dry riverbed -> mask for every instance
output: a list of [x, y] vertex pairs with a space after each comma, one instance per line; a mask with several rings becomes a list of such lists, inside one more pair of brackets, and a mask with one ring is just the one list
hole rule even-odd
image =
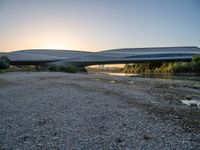
[[0, 74], [0, 149], [25, 149], [23, 150], [33, 149], [129, 149], [200, 149], [200, 109], [194, 104], [190, 106], [183, 104], [180, 100], [200, 100], [200, 82], [194, 81], [169, 80], [159, 79], [122, 77], [98, 75], [76, 74], [41, 72], [13, 72]]

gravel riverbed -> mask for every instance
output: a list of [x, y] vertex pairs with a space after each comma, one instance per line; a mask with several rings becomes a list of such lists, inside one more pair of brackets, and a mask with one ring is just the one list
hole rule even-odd
[[187, 149], [200, 149], [200, 111], [195, 106], [191, 107], [181, 103], [183, 99], [200, 100], [200, 82], [194, 81], [171, 80], [133, 77], [124, 77], [84, 74], [73, 74], [45, 72], [14, 72], [0, 74], [0, 150], [5, 149], [5, 150], [16, 149], [20, 150], [51, 149], [133, 149], [178, 149], [182, 150]]

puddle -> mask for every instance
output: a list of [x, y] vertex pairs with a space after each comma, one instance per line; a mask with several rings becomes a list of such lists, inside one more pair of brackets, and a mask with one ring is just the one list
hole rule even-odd
[[117, 81], [112, 80], [108, 82], [112, 83], [115, 83]]
[[200, 108], [200, 101], [198, 100], [181, 100], [182, 103], [187, 105], [190, 106], [195, 106], [199, 108]]

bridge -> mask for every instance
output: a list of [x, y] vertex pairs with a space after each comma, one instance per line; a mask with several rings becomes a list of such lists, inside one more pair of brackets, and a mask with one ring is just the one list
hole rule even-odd
[[193, 55], [200, 55], [200, 48], [193, 46], [187, 46], [183, 47], [162, 47], [140, 48], [131, 48], [115, 49], [107, 50], [96, 52], [83, 51], [69, 50], [64, 50], [42, 49], [38, 49], [22, 50], [6, 53], [1, 53], [0, 51], [0, 56], [3, 55], [8, 57], [11, 61], [11, 65], [34, 65], [57, 64], [65, 64], [63, 65], [72, 64], [78, 66], [86, 66], [100, 64], [118, 64], [135, 63], [154, 62], [158, 61], [160, 62], [183, 61], [191, 61]]

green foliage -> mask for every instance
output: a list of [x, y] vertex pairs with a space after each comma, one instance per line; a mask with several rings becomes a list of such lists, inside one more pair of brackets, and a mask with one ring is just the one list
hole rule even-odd
[[50, 71], [55, 72], [62, 72], [75, 73], [79, 71], [85, 72], [86, 71], [85, 68], [78, 68], [72, 65], [65, 65], [67, 66], [63, 65], [59, 65], [51, 64], [53, 65], [49, 65], [47, 69]]
[[8, 69], [10, 65], [10, 59], [9, 61], [8, 57], [4, 56], [0, 56], [0, 69]]
[[189, 63], [183, 62], [179, 63], [175, 63], [174, 66], [174, 73], [184, 73], [193, 72], [193, 65], [192, 64], [188, 62]]
[[58, 67], [56, 65], [52, 64], [53, 65], [49, 65], [47, 69], [50, 71], [55, 72], [56, 71]]
[[195, 55], [192, 60], [192, 62], [177, 62], [157, 63], [142, 63], [125, 65], [124, 70], [125, 73], [138, 73], [142, 74], [149, 73], [200, 73], [200, 55]]
[[6, 69], [0, 70], [1, 73], [8, 72], [32, 72], [39, 71], [35, 69], [35, 66], [31, 65], [22, 65], [16, 66], [10, 65], [10, 67]]
[[32, 72], [37, 71], [35, 66], [33, 65], [19, 65], [21, 66], [17, 66], [18, 71], [27, 71]]
[[195, 55], [194, 57], [193, 55], [192, 61], [196, 63], [200, 63], [200, 55]]
[[145, 74], [154, 73], [154, 71], [156, 68], [161, 66], [163, 64], [159, 63], [155, 62], [157, 63], [141, 63], [129, 64], [125, 65], [124, 70], [125, 73], [130, 73]]

